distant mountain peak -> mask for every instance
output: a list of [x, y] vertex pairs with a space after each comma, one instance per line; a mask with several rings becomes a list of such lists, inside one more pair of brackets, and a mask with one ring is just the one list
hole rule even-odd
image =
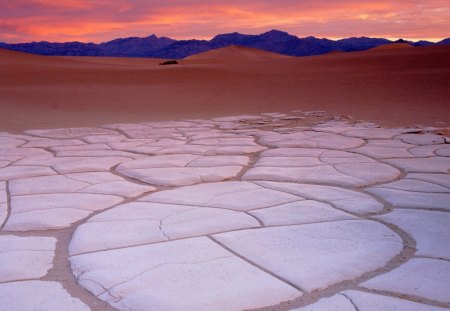
[[267, 37], [296, 37], [294, 36], [289, 34], [289, 33], [274, 29], [271, 30], [261, 34], [260, 36]]
[[446, 44], [450, 44], [450, 38], [449, 38], [442, 40], [436, 43], [439, 45]]
[[[177, 59], [218, 48], [230, 46], [242, 46], [292, 56], [301, 56], [325, 54], [334, 51], [360, 51], [391, 43], [393, 41], [384, 38], [354, 37], [337, 40], [333, 40], [311, 36], [303, 38], [299, 38], [286, 32], [274, 29], [257, 35], [242, 34], [238, 32], [219, 34], [209, 40], [176, 40], [166, 37], [158, 37], [155, 33], [143, 38], [139, 37], [118, 38], [110, 41], [98, 44], [77, 42], [53, 43], [43, 41], [39, 42], [21, 43], [16, 44], [0, 43], [0, 48], [2, 48], [43, 55], [100, 56], [137, 57], [152, 57]], [[397, 42], [402, 42], [416, 46], [433, 45], [436, 43], [424, 41], [412, 42], [401, 39]], [[436, 44], [450, 44], [450, 38], [441, 41]]]
[[289, 33], [281, 31], [274, 29], [271, 30], [260, 35], [258, 36], [263, 39], [268, 40], [279, 43], [284, 42], [286, 42], [299, 39], [297, 37], [289, 34]]
[[223, 38], [232, 37], [247, 36], [237, 32], [232, 32], [232, 33], [219, 34], [213, 37], [212, 40]]
[[271, 29], [271, 30], [264, 33], [261, 35], [268, 34], [280, 34], [289, 35], [289, 33], [275, 29]]

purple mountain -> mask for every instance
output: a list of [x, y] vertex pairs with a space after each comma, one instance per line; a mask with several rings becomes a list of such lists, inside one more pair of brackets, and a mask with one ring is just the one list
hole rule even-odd
[[[338, 40], [332, 40], [313, 37], [300, 38], [278, 30], [273, 30], [257, 35], [247, 35], [238, 33], [220, 34], [209, 40], [176, 40], [165, 37], [158, 37], [154, 35], [143, 38], [136, 37], [122, 38], [98, 44], [77, 42], [53, 43], [43, 41], [38, 42], [11, 44], [0, 42], [0, 48], [8, 49], [43, 55], [78, 56], [103, 56], [138, 57], [151, 57], [179, 59], [198, 53], [217, 48], [233, 45], [245, 46], [292, 56], [303, 56], [324, 54], [333, 51], [358, 51], [365, 50], [392, 42], [388, 39], [380, 38], [355, 37]], [[408, 41], [403, 41], [415, 46], [425, 46], [436, 44], [427, 41], [412, 42]], [[436, 43], [437, 44], [450, 44], [450, 38]]]

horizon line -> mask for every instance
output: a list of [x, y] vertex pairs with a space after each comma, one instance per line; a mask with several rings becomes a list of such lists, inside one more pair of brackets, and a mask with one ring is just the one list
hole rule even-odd
[[219, 35], [222, 35], [236, 33], [244, 35], [252, 35], [257, 36], [271, 31], [275, 31], [284, 32], [296, 37], [300, 39], [304, 38], [313, 37], [319, 39], [326, 39], [336, 41], [351, 38], [369, 38], [386, 39], [392, 41], [402, 40], [415, 42], [422, 41], [427, 41], [437, 43], [450, 37], [436, 38], [417, 38], [395, 37], [389, 36], [385, 37], [381, 36], [364, 36], [366, 35], [343, 37], [326, 37], [310, 35], [306, 36], [301, 36], [294, 34], [292, 34], [286, 31], [276, 29], [272, 29], [258, 34], [252, 34], [236, 32], [237, 31], [232, 32], [220, 33], [210, 37], [184, 38], [179, 38], [163, 35], [150, 34], [146, 36], [136, 36], [120, 37], [116, 37], [112, 39], [103, 41], [79, 41], [81, 40], [57, 41], [37, 40], [22, 42], [8, 42], [0, 40], [1, 43], [12, 44], [21, 44], [42, 42], [55, 43], [67, 43], [74, 42], [83, 43], [90, 44], [88, 43], [99, 44], [106, 43], [111, 41], [119, 39], [134, 38], [146, 38], [151, 36], [155, 36], [158, 38], [163, 38], [163, 37], [178, 41], [200, 40], [209, 41]]

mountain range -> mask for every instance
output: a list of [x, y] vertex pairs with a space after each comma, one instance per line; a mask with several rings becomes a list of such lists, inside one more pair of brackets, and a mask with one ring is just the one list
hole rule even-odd
[[[257, 35], [249, 35], [237, 33], [220, 34], [209, 40], [176, 40], [165, 37], [158, 37], [154, 34], [143, 38], [137, 37], [121, 38], [99, 44], [93, 43], [74, 42], [54, 43], [43, 41], [39, 42], [21, 43], [12, 44], [0, 42], [0, 48], [8, 49], [42, 55], [67, 56], [104, 56], [127, 57], [149, 57], [171, 59], [181, 59], [188, 56], [213, 49], [234, 45], [245, 46], [292, 56], [305, 56], [323, 54], [335, 51], [341, 51], [345, 52], [365, 50], [394, 42], [383, 38], [355, 37], [338, 40], [332, 40], [324, 38], [309, 37], [301, 38], [279, 30], [273, 30]], [[411, 42], [400, 39], [395, 42], [407, 43], [413, 46], [424, 46], [446, 44], [450, 44], [450, 37], [437, 43], [426, 41]]]

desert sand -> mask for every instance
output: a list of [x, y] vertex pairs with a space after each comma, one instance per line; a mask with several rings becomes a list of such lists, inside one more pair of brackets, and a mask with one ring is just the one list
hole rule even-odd
[[424, 125], [441, 126], [449, 125], [450, 79], [450, 46], [440, 46], [413, 48], [400, 48], [386, 48], [361, 52], [335, 53], [319, 56], [295, 58], [242, 47], [229, 47], [192, 56], [183, 60], [177, 65], [159, 66], [160, 59], [105, 58], [85, 57], [50, 57], [0, 50], [0, 126], [2, 130], [16, 131], [33, 128], [50, 128], [159, 120], [169, 120], [277, 111], [284, 112], [295, 110], [325, 110], [332, 114], [346, 115], [390, 126]]
[[371, 51], [378, 50], [384, 50], [395, 49], [412, 48], [413, 46], [407, 43], [389, 43], [391, 44], [387, 44], [383, 45], [370, 49]]

